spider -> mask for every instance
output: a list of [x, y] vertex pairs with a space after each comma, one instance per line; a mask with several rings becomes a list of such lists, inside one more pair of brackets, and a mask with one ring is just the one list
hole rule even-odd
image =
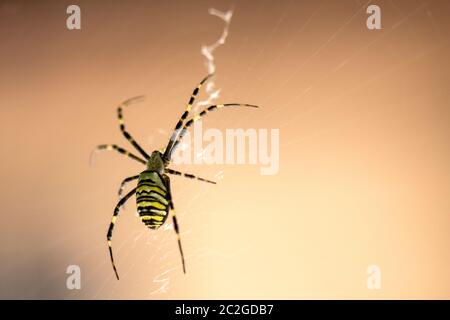
[[[139, 145], [125, 128], [123, 116], [123, 108], [131, 104], [142, 100], [143, 96], [134, 97], [123, 102], [117, 109], [118, 118], [121, 132], [142, 157], [136, 155], [114, 144], [100, 145], [96, 147], [95, 151], [114, 150], [145, 165], [146, 169], [139, 174], [125, 178], [122, 182], [119, 189], [119, 197], [121, 197], [116, 206], [107, 233], [107, 240], [112, 266], [117, 279], [120, 279], [114, 261], [112, 250], [112, 233], [119, 214], [120, 209], [132, 196], [136, 195], [137, 210], [141, 220], [148, 228], [155, 230], [159, 228], [167, 221], [169, 210], [173, 212], [172, 216], [173, 224], [177, 237], [179, 250], [181, 257], [183, 272], [186, 273], [184, 257], [180, 237], [179, 225], [175, 214], [170, 182], [168, 174], [181, 176], [213, 184], [217, 183], [188, 173], [184, 173], [168, 168], [172, 154], [181, 141], [188, 128], [209, 112], [220, 109], [224, 107], [239, 106], [258, 108], [258, 106], [248, 104], [232, 103], [212, 105], [208, 106], [197, 115], [185, 122], [202, 86], [212, 75], [212, 73], [203, 79], [194, 90], [184, 111], [174, 129], [166, 148], [153, 151], [150, 155]], [[123, 197], [121, 196], [126, 183], [137, 180], [137, 185]]]

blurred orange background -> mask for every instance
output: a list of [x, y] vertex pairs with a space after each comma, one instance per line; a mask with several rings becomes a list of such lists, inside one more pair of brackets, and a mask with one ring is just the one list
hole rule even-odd
[[[449, 26], [450, 3], [446, 1], [377, 1], [382, 13], [382, 30], [368, 30], [366, 25], [368, 1], [331, 1], [80, 1], [82, 30], [67, 30], [66, 23], [68, 1], [4, 1], [0, 2], [0, 75], [2, 160], [1, 191], [0, 298], [125, 299], [218, 299], [222, 298], [307, 299], [450, 298], [450, 189]], [[261, 105], [260, 110], [222, 110], [206, 117], [202, 128], [280, 128], [280, 171], [274, 176], [262, 176], [255, 165], [183, 165], [175, 168], [211, 179], [223, 170], [223, 179], [215, 186], [173, 176], [172, 185], [187, 263], [187, 274], [183, 276], [174, 230], [148, 231], [136, 217], [134, 198], [129, 202], [117, 221], [112, 244], [121, 281], [115, 279], [107, 251], [106, 233], [117, 198], [117, 190], [122, 178], [140, 173], [142, 165], [115, 153], [99, 153], [91, 166], [88, 158], [97, 144], [115, 143], [132, 150], [118, 130], [116, 107], [123, 100], [144, 93], [147, 101], [124, 110], [127, 128], [148, 152], [164, 146], [194, 87], [207, 74], [200, 46], [213, 43], [222, 33], [223, 21], [207, 13], [211, 6], [219, 10], [234, 10], [228, 41], [215, 52], [216, 86], [222, 89], [218, 102], [243, 102]], [[81, 290], [66, 289], [67, 266], [78, 265], [81, 269]], [[381, 269], [381, 289], [368, 290], [366, 267], [375, 264]]]

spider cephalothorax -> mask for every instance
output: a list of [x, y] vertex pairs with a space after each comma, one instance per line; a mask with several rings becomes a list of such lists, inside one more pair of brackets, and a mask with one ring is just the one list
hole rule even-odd
[[168, 163], [166, 164], [163, 159], [163, 156], [160, 151], [154, 150], [156, 151], [153, 151], [147, 163], [147, 169], [150, 170], [157, 172], [160, 174], [163, 174], [166, 166], [168, 165]]

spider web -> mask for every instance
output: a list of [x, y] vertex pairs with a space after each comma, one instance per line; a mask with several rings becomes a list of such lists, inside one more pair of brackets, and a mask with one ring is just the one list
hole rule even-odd
[[[122, 264], [121, 277], [126, 278], [133, 270], [140, 259], [130, 259], [136, 252], [132, 250], [124, 253], [122, 249], [130, 243], [134, 245], [140, 241], [144, 241], [152, 249], [142, 251], [140, 255], [151, 255], [146, 262], [150, 265], [157, 268], [152, 270], [151, 285], [145, 284], [148, 289], [148, 296], [153, 298], [168, 293], [170, 289], [172, 275], [181, 271], [181, 264], [172, 223], [168, 221], [158, 232], [148, 232], [148, 228], [139, 228], [120, 243], [115, 243], [115, 256], [123, 255], [121, 261], [129, 260], [129, 264]], [[439, 29], [428, 7], [431, 1], [424, 1], [407, 12], [389, 29], [384, 30], [377, 38], [370, 41], [358, 48], [343, 61], [302, 91], [294, 94], [288, 93], [291, 98], [287, 104], [281, 106], [273, 102], [277, 94], [288, 94], [283, 90], [290, 82], [295, 81], [303, 68], [335, 41], [354, 19], [358, 16], [365, 13], [364, 10], [370, 2], [358, 2], [356, 4], [356, 9], [330, 36], [327, 40], [318, 47], [311, 56], [292, 68], [291, 73], [287, 75], [284, 82], [273, 88], [272, 92], [264, 98], [262, 105], [271, 105], [276, 106], [265, 111], [262, 117], [269, 117], [308, 94], [309, 90], [319, 81], [324, 81], [334, 73], [343, 69], [351, 63], [352, 59], [364, 53], [387, 35], [403, 25], [414, 15], [425, 12], [434, 28], [438, 34]], [[325, 2], [321, 1], [303, 22], [300, 28], [279, 48], [277, 56], [266, 64], [264, 68], [255, 81], [251, 82], [252, 86], [247, 94], [249, 96], [258, 89], [258, 86], [265, 75], [269, 73], [292, 47], [299, 35], [306, 30], [307, 25], [312, 21], [319, 18]], [[442, 41], [436, 45], [421, 52], [413, 53], [402, 62], [381, 70], [365, 81], [350, 88], [335, 96], [329, 96], [326, 101], [329, 102], [357, 91], [396, 70], [419, 60], [442, 47], [447, 41]], [[260, 50], [256, 53], [253, 62], [236, 82], [234, 92], [238, 89], [239, 85], [249, 78], [256, 65], [257, 58], [263, 55], [265, 49], [270, 43], [270, 39], [274, 37], [279, 27], [285, 20], [290, 6], [295, 2], [291, 0], [260, 46]], [[219, 16], [228, 14], [210, 8], [209, 13], [225, 21], [224, 31], [218, 41], [209, 47], [203, 45], [201, 51], [209, 72], [214, 65], [214, 59], [209, 59], [208, 53], [213, 53], [221, 39], [225, 42], [233, 11], [227, 20]], [[111, 286], [114, 276], [111, 270], [100, 286], [88, 294], [88, 298], [111, 297], [116, 296], [117, 281]], [[73, 239], [88, 231], [104, 233], [104, 222], [97, 225], [89, 225], [79, 229], [47, 246], [43, 250], [49, 251], [53, 248]], [[186, 250], [186, 264], [190, 266], [206, 255], [223, 255], [223, 253], [213, 252], [206, 247]], [[199, 214], [190, 210], [193, 202], [204, 197], [211, 191], [205, 188], [186, 203], [177, 206], [177, 213], [181, 221], [187, 215]], [[104, 275], [107, 268], [111, 268], [109, 258], [95, 266], [83, 279], [83, 283], [92, 281], [100, 275]], [[105, 243], [100, 243], [70, 259], [74, 261], [80, 261], [88, 255], [105, 249]], [[201, 101], [202, 105], [214, 100], [219, 96], [220, 91], [214, 84], [206, 87], [208, 95], [206, 100]], [[319, 106], [315, 105], [306, 110], [301, 110], [284, 123], [281, 128], [291, 125], [305, 112], [316, 112]], [[224, 171], [207, 172], [212, 169], [206, 168], [205, 174], [220, 180], [224, 177]], [[181, 239], [185, 244], [192, 230], [184, 228], [181, 224]], [[60, 274], [56, 273], [43, 281], [43, 288], [47, 283], [59, 280]], [[254, 20], [265, 8], [261, 1], [258, 8], [254, 8]], [[301, 143], [302, 136], [285, 141], [285, 145]], [[160, 129], [156, 134], [167, 136], [168, 132]], [[250, 116], [240, 118], [238, 122], [245, 123]], [[237, 57], [243, 48], [239, 48], [235, 50]], [[181, 195], [182, 190], [176, 190], [177, 197]], [[321, 133], [326, 132], [327, 128], [323, 128]], [[202, 232], [197, 227], [195, 232]], [[223, 118], [230, 116], [224, 113]], [[201, 105], [197, 103], [196, 108]]]
[[[154, 268], [151, 283], [148, 293], [149, 297], [155, 297], [166, 294], [170, 291], [171, 276], [175, 272], [180, 272], [181, 264], [179, 252], [176, 242], [173, 224], [170, 219], [156, 232], [150, 232], [145, 228], [136, 232], [134, 236], [126, 240], [115, 249], [117, 255], [119, 255], [121, 250], [127, 242], [133, 241], [133, 243], [144, 238], [147, 245], [151, 246], [151, 250], [145, 251], [146, 256], [151, 252], [151, 256], [145, 261]], [[210, 8], [207, 13], [222, 20], [224, 24], [223, 30], [220, 36], [213, 44], [201, 46], [201, 53], [204, 58], [204, 64], [209, 74], [216, 73], [216, 67], [214, 57], [214, 53], [220, 46], [224, 45], [228, 36], [233, 10], [223, 12], [214, 8]], [[180, 235], [182, 243], [186, 249], [185, 242], [192, 230], [184, 228], [182, 222], [185, 215], [189, 212], [190, 217], [195, 214], [190, 209], [193, 204], [204, 198], [210, 191], [207, 187], [204, 190], [197, 193], [181, 206], [176, 205], [176, 212], [180, 222]], [[208, 96], [203, 100], [198, 101], [193, 108], [192, 114], [196, 114], [201, 107], [212, 104], [220, 95], [220, 88], [216, 87], [215, 76], [206, 84], [204, 92]], [[184, 250], [186, 265], [191, 266], [195, 260], [198, 260], [206, 255], [210, 255], [214, 254], [225, 255], [222, 253], [213, 251], [205, 246], [205, 247], [192, 250]], [[213, 171], [209, 170], [210, 172], [205, 171], [201, 174], [212, 178], [216, 181], [222, 180], [224, 176], [224, 170], [219, 170]], [[165, 130], [160, 128], [155, 135], [149, 137], [150, 142], [168, 137], [169, 133]], [[125, 278], [132, 272], [137, 260], [133, 259], [121, 273], [121, 278]], [[111, 275], [98, 290], [92, 298], [97, 298], [102, 293], [112, 277]], [[180, 148], [189, 150], [192, 147], [186, 143], [180, 143]], [[174, 195], [178, 198], [183, 197], [182, 190], [176, 190]], [[122, 259], [126, 259], [131, 255], [130, 250]], [[204, 155], [200, 153], [193, 156], [199, 158]], [[111, 295], [113, 295], [116, 285], [111, 290]], [[196, 229], [196, 232], [201, 232], [201, 230]], [[182, 210], [178, 209], [182, 206]]]
[[[285, 81], [274, 87], [269, 94], [265, 95], [262, 105], [267, 106], [271, 105], [276, 106], [264, 112], [263, 118], [268, 118], [279, 112], [288, 105], [294, 103], [307, 94], [312, 87], [349, 65], [354, 58], [364, 53], [382, 39], [405, 23], [413, 16], [421, 12], [426, 12], [434, 29], [439, 30], [428, 8], [430, 1], [421, 2], [403, 15], [397, 23], [374, 39], [369, 41], [358, 48], [343, 61], [299, 93], [288, 93], [292, 97], [285, 106], [273, 102], [277, 94], [284, 92], [285, 87], [300, 75], [302, 70], [316, 57], [326, 50], [348, 27], [353, 20], [365, 14], [365, 9], [371, 1], [356, 1], [356, 8], [328, 38], [307, 58], [302, 61], [285, 77]], [[178, 249], [175, 244], [174, 232], [172, 223], [168, 223], [160, 232], [148, 233], [146, 229], [138, 232], [135, 237], [146, 238], [147, 244], [153, 247], [144, 254], [153, 253], [147, 262], [153, 266], [158, 259], [158, 270], [152, 278], [152, 285], [148, 292], [149, 297], [156, 297], [170, 292], [171, 276], [176, 272], [180, 272], [180, 265]], [[247, 96], [242, 99], [245, 100], [257, 91], [258, 86], [262, 80], [292, 48], [300, 34], [306, 31], [307, 26], [316, 19], [320, 19], [320, 13], [325, 9], [325, 1], [321, 1], [311, 12], [302, 24], [278, 50], [276, 57], [267, 63], [261, 72], [251, 84], [251, 88], [247, 92]], [[241, 84], [250, 78], [259, 57], [263, 56], [265, 49], [270, 46], [270, 41], [276, 34], [289, 12], [290, 6], [296, 2], [291, 0], [286, 6], [271, 29], [260, 44], [252, 63], [235, 83], [234, 93]], [[437, 45], [422, 52], [413, 54], [401, 64], [394, 65], [387, 69], [381, 70], [366, 81], [352, 87], [336, 96], [327, 97], [327, 103], [356, 91], [403, 66], [412, 63], [441, 48], [445, 42], [443, 41]], [[229, 27], [233, 11], [221, 12], [210, 8], [209, 13], [222, 19], [225, 23], [222, 35], [215, 43], [209, 46], [202, 46], [201, 50], [208, 72], [214, 72], [215, 68], [213, 52], [220, 45], [224, 44], [229, 32]], [[186, 264], [189, 266], [203, 257], [212, 255], [231, 256], [251, 249], [250, 247], [242, 248], [231, 253], [214, 252], [206, 246], [186, 252]], [[193, 202], [206, 196], [211, 191], [206, 189], [196, 194], [188, 203], [183, 203], [183, 210], [178, 206], [177, 214], [182, 222], [186, 214], [191, 216], [197, 213], [190, 210]], [[210, 85], [205, 87], [208, 98], [197, 103], [194, 110], [211, 102], [219, 97], [220, 89], [216, 89], [213, 77]], [[309, 109], [302, 110], [281, 125], [280, 129], [290, 125], [304, 113], [311, 110], [317, 111], [318, 107], [314, 106]], [[225, 171], [208, 172], [207, 167], [204, 174], [219, 179], [223, 179]], [[181, 239], [185, 242], [192, 230], [181, 227]], [[258, 8], [254, 8], [254, 20], [264, 9], [264, 4], [260, 3]], [[301, 137], [284, 141], [285, 145], [301, 143]], [[251, 115], [239, 117], [236, 123], [246, 123]], [[132, 270], [135, 264], [131, 263], [123, 273], [124, 278]], [[157, 134], [168, 136], [169, 132], [159, 129]], [[235, 52], [237, 62], [242, 48], [238, 48]], [[177, 196], [181, 196], [182, 190], [176, 190]], [[104, 289], [100, 287], [97, 294], [101, 294]], [[223, 119], [231, 116], [224, 112]], [[328, 128], [323, 128], [320, 133], [325, 133]], [[182, 148], [190, 147], [184, 144], [180, 144]], [[200, 228], [196, 228], [195, 232], [201, 232]], [[118, 246], [117, 253], [121, 252]]]

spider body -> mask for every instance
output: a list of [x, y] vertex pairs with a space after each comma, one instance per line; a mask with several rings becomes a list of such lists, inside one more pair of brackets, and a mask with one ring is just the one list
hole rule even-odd
[[[217, 183], [188, 173], [184, 173], [168, 168], [174, 149], [178, 146], [187, 130], [192, 124], [199, 120], [208, 113], [224, 107], [234, 106], [257, 107], [253, 105], [245, 104], [232, 103], [208, 106], [197, 115], [185, 123], [201, 87], [208, 79], [212, 75], [207, 75], [194, 90], [191, 96], [184, 112], [177, 123], [169, 142], [162, 152], [157, 150], [148, 155], [144, 149], [139, 145], [125, 128], [123, 116], [123, 108], [139, 100], [142, 100], [143, 96], [136, 97], [123, 102], [117, 109], [120, 130], [131, 145], [139, 152], [142, 157], [136, 155], [114, 144], [102, 145], [97, 146], [96, 150], [107, 150], [116, 151], [147, 166], [146, 169], [137, 175], [129, 177], [123, 180], [119, 190], [119, 195], [120, 199], [115, 208], [107, 234], [107, 242], [109, 250], [111, 262], [117, 279], [119, 278], [114, 261], [112, 250], [112, 235], [115, 224], [121, 208], [129, 198], [136, 194], [136, 203], [138, 213], [143, 223], [149, 228], [155, 230], [159, 228], [166, 222], [170, 211], [172, 211], [173, 226], [178, 238], [178, 245], [182, 262], [183, 272], [186, 272], [183, 252], [180, 239], [178, 222], [174, 210], [174, 204], [170, 187], [170, 180], [168, 174], [182, 176], [187, 178], [214, 184]], [[124, 187], [127, 183], [136, 180], [138, 185], [121, 198]]]
[[170, 187], [169, 184], [168, 176], [152, 170], [144, 170], [139, 176], [136, 191], [136, 202], [138, 214], [145, 225], [151, 229], [157, 229], [165, 223], [169, 213], [170, 195], [168, 191]]

